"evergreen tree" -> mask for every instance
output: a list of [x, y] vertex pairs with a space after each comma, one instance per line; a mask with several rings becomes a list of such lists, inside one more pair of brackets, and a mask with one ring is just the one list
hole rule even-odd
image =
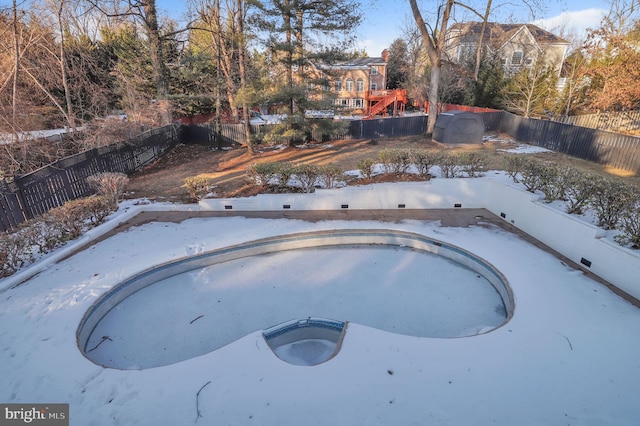
[[276, 83], [264, 101], [272, 107], [279, 107], [280, 112], [287, 112], [287, 122], [275, 127], [273, 136], [293, 143], [308, 139], [314, 123], [303, 116], [306, 110], [325, 109], [332, 104], [329, 88], [332, 72], [330, 65], [345, 57], [351, 44], [350, 32], [360, 23], [359, 4], [356, 0], [272, 0], [262, 6], [261, 13], [254, 15], [254, 22], [267, 36], [264, 42], [273, 64], [271, 79]]
[[392, 42], [389, 48], [389, 57], [387, 65], [387, 89], [394, 89], [405, 88], [409, 79], [409, 54], [407, 45], [405, 41], [399, 38]]

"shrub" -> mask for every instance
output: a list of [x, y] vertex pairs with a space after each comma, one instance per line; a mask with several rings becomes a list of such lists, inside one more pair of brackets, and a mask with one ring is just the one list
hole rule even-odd
[[440, 154], [438, 152], [421, 149], [417, 149], [409, 151], [409, 157], [411, 162], [416, 168], [419, 174], [424, 177], [430, 177], [430, 168], [438, 163]]
[[247, 171], [248, 176], [253, 180], [256, 185], [263, 186], [275, 186], [280, 189], [285, 188], [294, 172], [295, 168], [290, 162], [265, 162], [263, 163], [257, 163], [250, 166]]
[[409, 167], [411, 164], [409, 150], [401, 149], [384, 149], [378, 152], [378, 159], [382, 164], [386, 173], [403, 174], [408, 172]]
[[40, 218], [26, 222], [14, 233], [4, 235], [0, 240], [0, 277], [9, 276], [33, 261], [39, 256], [48, 252], [69, 240], [76, 238], [89, 229], [103, 222], [108, 215], [113, 212], [112, 200], [105, 196], [94, 196], [67, 202], [63, 206], [52, 209]]
[[256, 163], [251, 165], [247, 170], [247, 174], [251, 179], [255, 185], [261, 186], [265, 186], [270, 184], [274, 178], [276, 174], [277, 170], [277, 163], [271, 162], [266, 162], [264, 163]]
[[358, 160], [356, 164], [362, 176], [367, 179], [371, 179], [373, 176], [376, 163], [375, 159], [369, 158], [364, 158]]
[[62, 241], [72, 240], [78, 237], [84, 232], [92, 227], [96, 226], [104, 220], [113, 210], [112, 200], [110, 197], [103, 196], [99, 197], [90, 197], [69, 201], [62, 206], [51, 209], [47, 215], [56, 226], [59, 227]]
[[104, 196], [109, 202], [113, 208], [116, 208], [120, 199], [129, 180], [129, 179], [125, 174], [121, 173], [103, 172], [105, 173], [99, 173], [88, 177], [87, 182], [91, 188], [95, 191], [97, 195]]
[[519, 183], [518, 175], [522, 174], [522, 173], [526, 166], [528, 160], [522, 155], [510, 155], [504, 158], [504, 168], [507, 174], [512, 178], [514, 183]]
[[567, 214], [582, 214], [584, 209], [588, 204], [595, 190], [594, 177], [584, 172], [573, 168], [567, 167], [562, 170], [560, 175], [564, 188], [564, 196]]
[[34, 253], [32, 248], [28, 239], [23, 237], [22, 233], [16, 232], [18, 233], [8, 234], [1, 239], [0, 240], [0, 277], [4, 277], [9, 276], [16, 272], [22, 267], [34, 260]]
[[297, 166], [293, 169], [293, 173], [300, 184], [305, 193], [309, 193], [313, 191], [317, 180], [320, 174], [320, 170], [318, 166], [310, 164], [302, 164]]
[[634, 191], [620, 217], [618, 228], [624, 234], [614, 237], [619, 244], [628, 245], [633, 249], [640, 249], [640, 194], [637, 190]]
[[196, 176], [192, 177], [189, 177], [185, 179], [184, 183], [190, 198], [197, 202], [205, 198], [207, 194], [211, 191], [212, 185], [211, 179], [205, 176]]
[[275, 172], [276, 185], [281, 189], [285, 188], [289, 185], [289, 181], [291, 177], [295, 172], [295, 166], [288, 162], [279, 162], [281, 163], [276, 163]]
[[522, 163], [522, 169], [520, 173], [521, 176], [520, 181], [525, 187], [527, 191], [531, 192], [535, 192], [537, 190], [541, 190], [543, 186], [542, 181], [542, 176], [544, 173], [544, 165], [539, 161], [532, 159], [526, 158]]
[[336, 166], [327, 165], [323, 166], [320, 166], [320, 178], [323, 182], [325, 188], [332, 188], [336, 187], [337, 183], [343, 180], [344, 176], [344, 171]]
[[595, 211], [598, 219], [598, 226], [606, 230], [611, 230], [616, 228], [620, 220], [622, 214], [632, 199], [633, 191], [631, 186], [621, 181], [602, 177], [597, 175], [592, 177], [593, 190], [591, 196], [588, 201], [589, 207]]
[[460, 164], [460, 160], [458, 155], [450, 153], [443, 153], [438, 159], [437, 165], [440, 167], [441, 173], [444, 178], [452, 178], [459, 177], [461, 168]]
[[567, 174], [566, 169], [559, 167], [551, 162], [540, 162], [538, 170], [539, 178], [539, 186], [537, 189], [541, 191], [545, 194], [545, 202], [548, 203], [558, 200], [566, 201], [566, 197], [565, 193], [567, 188], [567, 180], [564, 178]]
[[465, 152], [459, 156], [459, 161], [463, 172], [465, 173], [470, 177], [478, 177], [483, 176], [487, 168], [488, 164], [488, 157], [486, 154], [477, 152]]

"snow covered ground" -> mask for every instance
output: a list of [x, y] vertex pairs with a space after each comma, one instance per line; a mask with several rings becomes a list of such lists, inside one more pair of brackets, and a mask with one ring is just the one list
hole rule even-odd
[[[443, 227], [439, 222], [405, 221], [394, 223], [370, 221], [330, 221], [310, 222], [288, 219], [227, 218], [190, 219], [180, 223], [151, 223], [124, 231], [48, 268], [19, 287], [0, 292], [0, 403], [69, 402], [71, 425], [183, 425], [187, 424], [334, 425], [410, 424], [463, 425], [604, 425], [637, 425], [640, 421], [640, 341], [638, 337], [640, 310], [546, 252], [508, 232], [490, 225], [465, 228]], [[340, 353], [328, 362], [313, 367], [292, 365], [279, 359], [267, 345], [258, 329], [219, 349], [174, 364], [139, 370], [121, 370], [101, 367], [84, 358], [77, 346], [76, 330], [85, 312], [100, 295], [135, 273], [172, 259], [270, 236], [329, 229], [386, 229], [418, 233], [462, 247], [490, 262], [506, 276], [516, 300], [512, 320], [491, 332], [471, 337], [453, 338], [408, 336], [376, 328], [378, 324], [350, 322]], [[303, 261], [288, 263], [287, 270], [302, 277], [336, 272], [336, 258], [327, 257], [321, 262]], [[363, 306], [373, 313], [406, 299], [407, 291], [396, 291]], [[251, 289], [243, 297], [267, 308], [280, 309], [267, 292], [254, 298]], [[198, 301], [175, 298], [174, 312], [191, 309]], [[151, 310], [160, 304], [150, 297], [135, 308]], [[423, 270], [424, 276], [447, 273], [442, 265]], [[338, 300], [352, 300], [347, 288], [331, 295]], [[385, 260], [386, 251], [367, 255], [368, 261]], [[254, 319], [251, 309], [237, 310], [238, 318]], [[179, 320], [172, 310], [166, 310], [164, 321]], [[461, 316], [459, 306], [441, 315]], [[155, 324], [150, 324], [141, 332], [152, 332]], [[182, 344], [167, 338], [164, 345]], [[210, 327], [226, 327], [224, 322]]]

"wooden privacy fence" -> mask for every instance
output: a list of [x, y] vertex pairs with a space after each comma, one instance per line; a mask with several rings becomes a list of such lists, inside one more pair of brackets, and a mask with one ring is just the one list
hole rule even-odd
[[25, 220], [34, 218], [68, 201], [89, 195], [93, 192], [86, 182], [86, 177], [102, 172], [120, 172], [128, 175], [155, 161], [165, 152], [179, 142], [180, 137], [175, 126], [166, 126], [145, 133], [134, 139], [86, 151], [54, 162], [34, 172], [17, 178], [11, 183], [0, 182], [0, 231], [14, 231]]
[[609, 113], [590, 114], [564, 117], [553, 118], [553, 120], [566, 124], [614, 132], [636, 135], [640, 134], [640, 111], [635, 110], [631, 111], [625, 111]]
[[640, 138], [632, 136], [544, 120], [524, 118], [507, 112], [501, 112], [502, 116], [498, 130], [503, 132], [520, 142], [531, 144], [576, 157], [612, 167], [640, 174]]

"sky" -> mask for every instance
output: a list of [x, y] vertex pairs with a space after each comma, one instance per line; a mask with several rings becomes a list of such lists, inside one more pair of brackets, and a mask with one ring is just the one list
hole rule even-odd
[[[542, 10], [534, 10], [534, 17], [528, 8], [513, 6], [514, 2], [508, 4], [504, 1], [493, 1], [493, 11], [491, 19], [496, 22], [515, 22], [529, 23], [533, 22], [550, 31], [562, 26], [575, 33], [580, 40], [588, 27], [597, 27], [603, 14], [608, 11], [608, 2], [600, 0], [540, 0], [544, 5]], [[395, 39], [404, 37], [408, 24], [413, 24], [413, 18], [408, 0], [361, 0], [363, 7], [362, 23], [357, 31], [357, 48], [366, 51], [370, 57], [380, 56], [383, 49], [388, 48]], [[158, 0], [158, 6], [174, 18], [179, 19], [184, 12], [184, 3], [171, 0]], [[433, 15], [428, 12], [434, 8], [435, 0], [419, 0], [418, 4], [423, 14], [425, 21], [429, 22]], [[464, 19], [463, 15], [457, 15], [453, 17], [460, 20]]]
[[[640, 413], [637, 396], [640, 391], [640, 341], [637, 337], [640, 310], [548, 252], [491, 223], [467, 227], [445, 227], [437, 221], [406, 220], [394, 222], [269, 219], [236, 217], [194, 218], [178, 223], [154, 222], [128, 229], [48, 266], [22, 285], [0, 292], [0, 403], [69, 403], [71, 425], [315, 425], [474, 425], [637, 425]], [[165, 351], [177, 356], [148, 364], [126, 365], [135, 369], [102, 368], [83, 356], [78, 348], [76, 330], [84, 315], [102, 294], [132, 275], [174, 259], [278, 235], [344, 229], [390, 229], [420, 234], [472, 252], [502, 272], [513, 291], [515, 306], [511, 320], [491, 331], [467, 337], [420, 337], [383, 328], [375, 311], [413, 301], [420, 290], [415, 281], [407, 292], [402, 281], [440, 279], [448, 285], [430, 288], [423, 296], [458, 298], [467, 294], [469, 287], [459, 286], [450, 262], [428, 263], [428, 268], [407, 264], [411, 256], [388, 256], [398, 246], [360, 253], [328, 250], [323, 253], [292, 250], [272, 272], [261, 274], [270, 263], [259, 256], [245, 258], [231, 270], [208, 274], [202, 269], [183, 274], [170, 290], [156, 283], [134, 295], [127, 305], [114, 308], [114, 315], [128, 311], [107, 333], [95, 351], [111, 351], [111, 355], [150, 355], [155, 362]], [[325, 291], [329, 301], [288, 315], [316, 316], [350, 321], [338, 354], [326, 362], [312, 367], [293, 362], [293, 357], [278, 358], [264, 340], [262, 330], [281, 318], [269, 317], [267, 322], [259, 315], [292, 308], [278, 305], [283, 294], [270, 291], [278, 276], [287, 277], [289, 288], [299, 282]], [[371, 302], [361, 303], [372, 280], [391, 278], [388, 269], [409, 266], [403, 278], [379, 284], [390, 290]], [[495, 310], [495, 301], [475, 298], [435, 314], [456, 321], [468, 315], [463, 304]], [[230, 343], [213, 351], [206, 338], [244, 323], [250, 325]], [[128, 210], [144, 199], [125, 202], [111, 220], [119, 224]], [[122, 343], [130, 328], [136, 328], [140, 342]], [[226, 318], [210, 320], [228, 302], [236, 308], [228, 311]], [[414, 310], [394, 309], [410, 325]], [[246, 268], [255, 268], [254, 280], [243, 279]], [[431, 319], [425, 326], [440, 330], [439, 321]], [[331, 287], [339, 270], [341, 288]], [[386, 269], [370, 271], [363, 262]], [[185, 354], [188, 345], [201, 349]], [[145, 339], [153, 348], [139, 346]], [[374, 196], [376, 185], [366, 188]], [[471, 273], [473, 284], [482, 283]], [[258, 306], [245, 305], [249, 298]], [[368, 307], [370, 316], [359, 314]]]

